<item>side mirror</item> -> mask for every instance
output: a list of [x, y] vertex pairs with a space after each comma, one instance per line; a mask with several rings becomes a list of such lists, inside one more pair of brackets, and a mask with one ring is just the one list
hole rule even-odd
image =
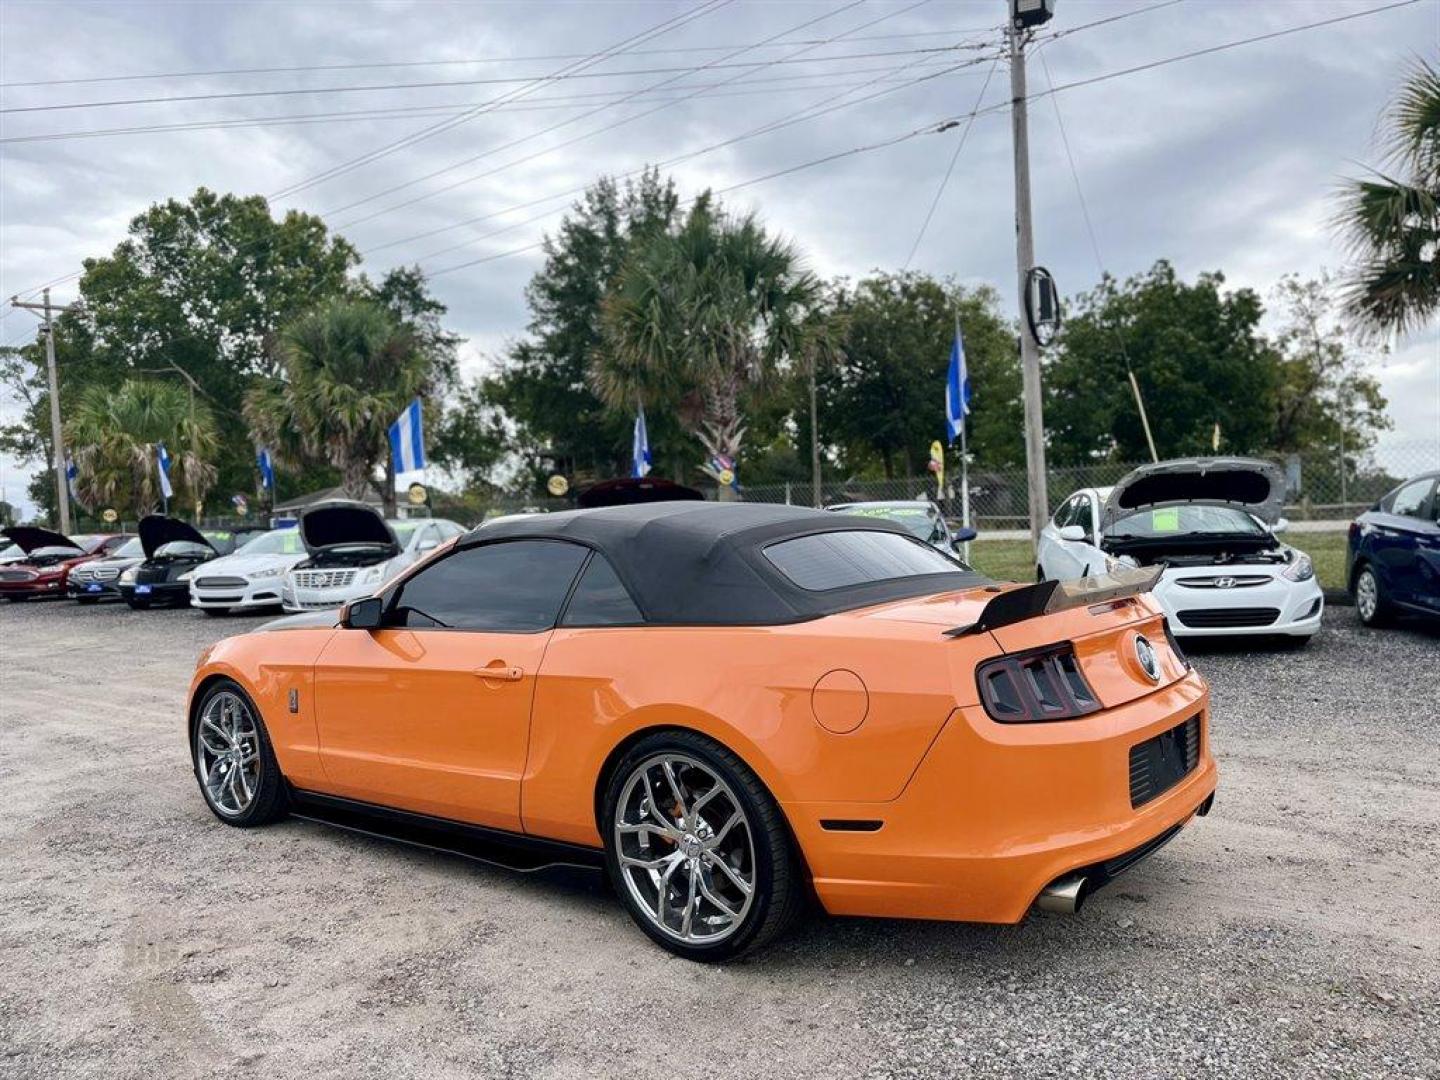
[[1085, 542], [1088, 538], [1085, 530], [1082, 526], [1076, 525], [1066, 525], [1059, 529], [1058, 533], [1060, 540], [1068, 542]]
[[340, 621], [342, 626], [351, 629], [375, 629], [381, 627], [384, 603], [381, 597], [368, 597], [355, 600], [346, 605], [342, 612]]
[[1288, 519], [1281, 517], [1270, 527], [1271, 534], [1279, 534], [1285, 531], [1288, 527]]
[[973, 528], [969, 527], [961, 527], [953, 530], [953, 535], [952, 545], [958, 550], [961, 544], [974, 540], [978, 535], [977, 531]]

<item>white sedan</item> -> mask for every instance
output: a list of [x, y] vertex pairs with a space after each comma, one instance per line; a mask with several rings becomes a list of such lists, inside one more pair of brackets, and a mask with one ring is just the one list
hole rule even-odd
[[1041, 532], [1037, 553], [1037, 578], [1063, 580], [1099, 574], [1120, 566], [1163, 566], [1163, 571], [1154, 591], [1178, 636], [1283, 635], [1302, 645], [1319, 629], [1324, 602], [1309, 556], [1279, 541], [1285, 482], [1278, 466], [1255, 459], [1181, 459], [1137, 468], [1112, 488], [1083, 488], [1065, 500]]
[[281, 604], [281, 584], [284, 574], [307, 556], [297, 529], [292, 527], [261, 533], [242, 545], [233, 554], [209, 561], [191, 573], [189, 579], [190, 605], [216, 615], [235, 609], [279, 608]]

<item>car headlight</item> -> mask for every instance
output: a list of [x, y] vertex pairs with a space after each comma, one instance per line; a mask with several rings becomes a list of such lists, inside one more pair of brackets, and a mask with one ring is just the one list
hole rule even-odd
[[188, 582], [192, 578], [196, 571], [195, 570], [191, 570], [182, 573], [175, 578], [179, 582]]
[[251, 580], [271, 578], [283, 574], [285, 567], [273, 567], [273, 568], [258, 570], [250, 573], [246, 576]]
[[365, 571], [357, 580], [357, 584], [369, 584], [381, 581], [384, 575], [385, 564], [381, 564], [372, 567]]
[[1306, 581], [1314, 577], [1314, 570], [1313, 563], [1310, 557], [1303, 553], [1297, 553], [1296, 559], [1283, 571], [1283, 577], [1296, 582]]
[[118, 580], [122, 584], [133, 584], [137, 577], [137, 568], [132, 567], [125, 570], [121, 573]]

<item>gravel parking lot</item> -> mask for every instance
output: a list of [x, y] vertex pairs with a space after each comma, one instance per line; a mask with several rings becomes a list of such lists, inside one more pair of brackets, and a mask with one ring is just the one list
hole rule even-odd
[[197, 794], [180, 731], [184, 695], [194, 658], [206, 643], [259, 621], [29, 603], [0, 609], [0, 1075], [20, 1077], [371, 1076], [676, 1077], [1197, 1076], [1440, 1076], [1440, 778], [1440, 633], [1419, 627], [1365, 633], [1342, 608], [1307, 650], [1208, 649], [1195, 657], [1214, 687], [1214, 740], [1223, 773], [1215, 811], [1072, 917], [1036, 914], [1015, 928], [814, 918], [777, 946], [734, 967], [701, 967], [670, 958], [647, 941], [604, 890], [584, 876], [523, 876], [296, 821], [249, 832], [218, 825]]

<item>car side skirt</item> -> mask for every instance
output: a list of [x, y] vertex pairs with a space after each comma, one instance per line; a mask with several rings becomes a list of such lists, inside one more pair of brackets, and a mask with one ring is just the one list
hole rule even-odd
[[526, 835], [392, 808], [350, 799], [292, 788], [292, 815], [302, 819], [408, 845], [447, 853], [526, 874], [554, 868], [604, 870], [604, 854], [602, 849]]

